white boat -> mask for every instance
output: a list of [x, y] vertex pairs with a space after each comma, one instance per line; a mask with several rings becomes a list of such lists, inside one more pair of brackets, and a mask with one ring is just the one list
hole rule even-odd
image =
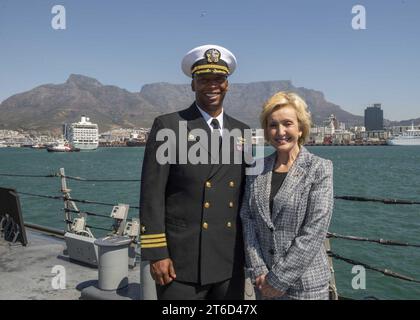
[[54, 144], [54, 145], [47, 147], [47, 151], [50, 152], [76, 152], [80, 151], [80, 149], [72, 147], [70, 144], [64, 141], [59, 141]]
[[40, 143], [37, 143], [31, 146], [33, 147], [30, 148], [35, 149], [45, 149], [48, 147], [44, 144]]
[[83, 115], [80, 122], [72, 123], [66, 130], [66, 137], [72, 147], [82, 150], [93, 150], [97, 149], [99, 144], [98, 125], [91, 122], [89, 118]]
[[414, 129], [414, 125], [412, 123], [412, 127], [404, 132], [400, 135], [395, 136], [387, 140], [387, 144], [389, 145], [398, 146], [420, 146], [420, 130], [418, 129]]

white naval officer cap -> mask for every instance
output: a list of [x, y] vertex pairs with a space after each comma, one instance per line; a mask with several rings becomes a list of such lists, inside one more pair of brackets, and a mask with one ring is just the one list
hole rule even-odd
[[181, 64], [182, 70], [189, 78], [199, 74], [209, 73], [231, 75], [235, 71], [237, 62], [235, 57], [232, 52], [223, 47], [216, 45], [203, 45], [190, 50], [184, 57]]

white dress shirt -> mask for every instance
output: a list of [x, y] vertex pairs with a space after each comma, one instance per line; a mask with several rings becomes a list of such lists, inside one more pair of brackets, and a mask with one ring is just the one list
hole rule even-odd
[[212, 125], [211, 126], [211, 122], [213, 119], [217, 119], [219, 123], [220, 127], [219, 130], [221, 136], [223, 133], [223, 114], [224, 112], [222, 108], [222, 112], [215, 118], [214, 118], [211, 116], [201, 108], [199, 107], [197, 103], [196, 104], [196, 105], [201, 114], [212, 132], [213, 132], [214, 129]]

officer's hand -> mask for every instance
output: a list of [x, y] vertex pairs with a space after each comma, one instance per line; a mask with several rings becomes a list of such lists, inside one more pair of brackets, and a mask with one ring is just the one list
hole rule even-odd
[[172, 260], [170, 258], [166, 258], [161, 260], [151, 261], [150, 266], [150, 270], [152, 278], [154, 279], [157, 284], [161, 285], [165, 285], [169, 283], [176, 278], [175, 270], [174, 269]]

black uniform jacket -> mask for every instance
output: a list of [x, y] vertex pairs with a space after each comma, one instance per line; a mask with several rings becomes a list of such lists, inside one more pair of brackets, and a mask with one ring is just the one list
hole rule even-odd
[[[194, 129], [200, 129], [210, 137], [212, 132], [194, 103], [188, 109], [157, 117], [151, 130], [146, 147], [142, 170], [142, 177], [140, 201], [141, 239], [141, 255], [143, 260], [156, 260], [170, 257], [173, 261], [178, 281], [192, 282], [204, 285], [221, 281], [231, 278], [234, 272], [243, 272], [243, 245], [239, 210], [244, 184], [245, 164], [243, 160], [244, 146], [243, 132], [248, 126], [224, 113], [223, 123], [224, 129], [236, 129], [240, 136], [230, 139], [230, 148], [225, 148], [231, 155], [230, 164], [221, 164], [215, 153], [211, 154], [211, 144]], [[157, 134], [162, 129], [171, 129], [176, 137], [175, 141], [157, 139]], [[191, 163], [188, 153], [201, 155], [208, 163], [201, 164]], [[172, 159], [171, 163], [162, 164], [157, 161], [157, 153]], [[235, 154], [242, 156], [242, 161], [234, 160]], [[180, 149], [183, 142], [187, 151]], [[199, 148], [202, 153], [197, 153]]]

